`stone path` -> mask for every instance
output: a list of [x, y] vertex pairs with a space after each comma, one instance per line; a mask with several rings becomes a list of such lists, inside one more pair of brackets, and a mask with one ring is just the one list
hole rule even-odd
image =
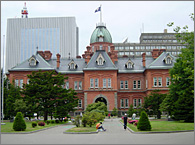
[[108, 129], [107, 130], [106, 132], [100, 132], [97, 134], [63, 134], [64, 131], [74, 126], [70, 125], [65, 125], [56, 127], [38, 132], [29, 134], [1, 134], [1, 144], [194, 144], [194, 132], [175, 133], [159, 134], [134, 134], [127, 130], [126, 131], [123, 129], [123, 125], [119, 122], [119, 119], [113, 119], [113, 121], [110, 120], [112, 119], [106, 119], [103, 123], [104, 128]]

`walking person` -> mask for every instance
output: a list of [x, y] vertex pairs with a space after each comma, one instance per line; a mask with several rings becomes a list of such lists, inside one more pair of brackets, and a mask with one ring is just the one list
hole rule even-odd
[[124, 121], [124, 127], [125, 131], [127, 127], [127, 118], [128, 118], [126, 113], [125, 112]]

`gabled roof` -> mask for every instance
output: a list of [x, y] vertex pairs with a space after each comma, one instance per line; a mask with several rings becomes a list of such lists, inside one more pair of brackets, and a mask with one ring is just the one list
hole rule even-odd
[[[97, 50], [93, 55], [90, 60], [88, 64], [87, 65], [83, 70], [117, 70], [119, 69], [115, 66], [105, 50]], [[97, 65], [97, 61], [96, 61], [98, 57], [100, 54], [102, 55], [105, 61], [103, 65]]]
[[168, 64], [165, 63], [164, 60], [168, 55], [171, 57], [172, 57], [172, 61], [175, 62], [176, 61], [176, 57], [172, 56], [171, 54], [167, 52], [163, 52], [160, 56], [153, 61], [148, 67], [147, 65], [147, 69], [169, 69], [173, 67], [174, 65], [174, 63]]
[[36, 71], [41, 69], [42, 70], [55, 70], [51, 65], [38, 54], [34, 55], [33, 54], [30, 58], [34, 57], [39, 63], [36, 63], [38, 64], [34, 66], [30, 66], [29, 63], [29, 59], [26, 60], [16, 66], [11, 68], [11, 69], [8, 70], [11, 71]]

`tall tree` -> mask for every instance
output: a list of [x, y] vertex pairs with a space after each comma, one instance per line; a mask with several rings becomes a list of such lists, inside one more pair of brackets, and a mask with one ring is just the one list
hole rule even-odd
[[[187, 122], [193, 122], [194, 120], [194, 32], [189, 32], [188, 30], [188, 26], [184, 26], [182, 32], [180, 27], [178, 26], [173, 30], [176, 32], [176, 36], [177, 40], [186, 45], [186, 48], [185, 48], [181, 50], [182, 52], [179, 56], [175, 63], [173, 68], [171, 70], [170, 68], [171, 84], [169, 87], [170, 88], [169, 93], [169, 94], [161, 106], [162, 109], [169, 109], [170, 115], [173, 115], [175, 120], [184, 120]], [[191, 17], [193, 21], [194, 19], [194, 14], [191, 14]], [[169, 26], [173, 26], [174, 24], [173, 22], [169, 24]]]
[[153, 113], [153, 115], [157, 115], [157, 118], [160, 119], [161, 117], [160, 105], [163, 101], [167, 94], [162, 94], [161, 95], [160, 90], [154, 90], [153, 92], [144, 98], [144, 107], [147, 111], [147, 109], [152, 109]]
[[[29, 79], [29, 84], [26, 84], [24, 85], [23, 94], [26, 96], [24, 97], [27, 102], [32, 105], [32, 110], [31, 108], [30, 113], [42, 111], [44, 114], [44, 120], [47, 120], [48, 116], [48, 113], [51, 113], [52, 110], [54, 110], [54, 108], [56, 101], [59, 97], [60, 100], [62, 95], [64, 98], [67, 94], [68, 97], [66, 98], [68, 103], [68, 101], [72, 101], [72, 98], [76, 98], [75, 95], [75, 93], [66, 92], [66, 94], [64, 94], [64, 93], [66, 89], [62, 88], [63, 83], [64, 85], [64, 80], [68, 78], [63, 76], [65, 75], [58, 74], [57, 75], [55, 71], [48, 71], [44, 72], [40, 70], [37, 72], [32, 72], [32, 74], [27, 76], [30, 80]], [[70, 107], [70, 108], [73, 107], [69, 104], [65, 104], [67, 108]]]

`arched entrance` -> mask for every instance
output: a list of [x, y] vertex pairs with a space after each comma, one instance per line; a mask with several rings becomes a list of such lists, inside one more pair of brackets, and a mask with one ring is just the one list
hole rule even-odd
[[97, 95], [93, 100], [93, 104], [94, 103], [99, 101], [102, 102], [106, 104], [108, 111], [109, 109], [109, 102], [107, 97], [101, 94]]
[[105, 98], [101, 97], [97, 98], [95, 101], [95, 103], [99, 102], [103, 102], [107, 107], [107, 102]]

